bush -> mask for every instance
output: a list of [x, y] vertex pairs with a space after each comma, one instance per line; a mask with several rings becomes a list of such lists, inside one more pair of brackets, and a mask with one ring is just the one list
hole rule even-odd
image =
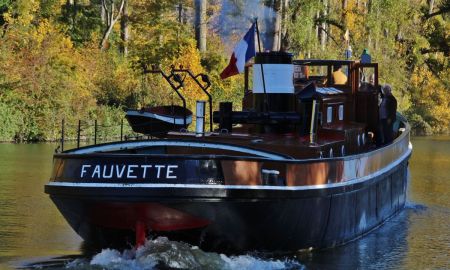
[[405, 114], [411, 126], [413, 136], [414, 135], [421, 135], [419, 136], [426, 135], [431, 135], [433, 134], [433, 130], [430, 124], [423, 119], [419, 114], [409, 111]]
[[23, 122], [24, 116], [13, 104], [8, 103], [3, 100], [5, 99], [0, 99], [0, 123], [2, 123], [0, 126], [0, 141], [4, 141], [21, 140], [19, 131], [21, 130], [24, 124]]

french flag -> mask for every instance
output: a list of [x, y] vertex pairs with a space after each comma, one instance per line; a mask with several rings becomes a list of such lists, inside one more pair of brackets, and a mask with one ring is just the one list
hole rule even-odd
[[243, 39], [238, 43], [234, 49], [230, 60], [228, 66], [224, 69], [220, 75], [221, 79], [224, 79], [231, 76], [244, 72], [245, 65], [251, 58], [255, 56], [256, 52], [255, 47], [255, 35], [256, 27], [254, 22], [251, 27], [245, 35]]

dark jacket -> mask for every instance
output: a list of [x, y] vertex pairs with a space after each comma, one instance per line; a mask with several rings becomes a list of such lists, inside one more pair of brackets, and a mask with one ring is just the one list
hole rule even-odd
[[385, 95], [382, 99], [382, 101], [380, 105], [379, 112], [380, 119], [387, 119], [394, 120], [396, 116], [397, 106], [397, 102], [394, 96], [392, 95]]

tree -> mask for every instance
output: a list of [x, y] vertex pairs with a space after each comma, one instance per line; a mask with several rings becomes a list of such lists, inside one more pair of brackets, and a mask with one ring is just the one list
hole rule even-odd
[[423, 17], [426, 19], [443, 14], [448, 13], [450, 12], [450, 0], [443, 0], [437, 11], [433, 12], [434, 4], [434, 0], [429, 0], [429, 12]]
[[105, 12], [106, 21], [106, 25], [103, 34], [100, 44], [100, 48], [104, 51], [107, 47], [107, 45], [108, 39], [112, 31], [114, 26], [122, 15], [126, 0], [120, 0], [119, 7], [117, 11], [116, 10], [116, 4], [114, 0], [102, 0], [101, 3]]
[[274, 23], [273, 40], [272, 51], [279, 51], [281, 46], [281, 42], [282, 20], [282, 9], [283, 5], [282, 0], [274, 0], [273, 3], [273, 9], [276, 14], [275, 16]]
[[121, 43], [120, 50], [122, 54], [126, 57], [128, 54], [128, 50], [129, 32], [129, 28], [128, 24], [129, 19], [128, 8], [128, 0], [124, 0], [123, 13], [121, 17], [120, 28]]
[[195, 34], [197, 43], [197, 47], [201, 52], [205, 52], [206, 50], [206, 36], [207, 32], [206, 17], [207, 1], [205, 0], [195, 0]]
[[284, 0], [282, 4], [282, 10], [281, 15], [282, 13], [281, 20], [282, 20], [281, 31], [280, 49], [281, 51], [285, 51], [289, 50], [290, 47], [288, 33], [288, 13], [289, 5], [290, 1], [288, 0]]
[[93, 36], [97, 36], [103, 27], [103, 25], [98, 13], [99, 8], [101, 5], [101, 0], [81, 1], [64, 1], [63, 6], [61, 0], [49, 0], [40, 2], [40, 16], [54, 20], [57, 25], [65, 27], [69, 36], [71, 37], [72, 42], [78, 46], [90, 42]]

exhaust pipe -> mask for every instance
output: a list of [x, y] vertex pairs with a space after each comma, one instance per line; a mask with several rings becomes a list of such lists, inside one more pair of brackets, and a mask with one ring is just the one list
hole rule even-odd
[[205, 120], [205, 106], [206, 102], [200, 100], [196, 102], [196, 136], [199, 137], [203, 136], [205, 127], [204, 128]]

